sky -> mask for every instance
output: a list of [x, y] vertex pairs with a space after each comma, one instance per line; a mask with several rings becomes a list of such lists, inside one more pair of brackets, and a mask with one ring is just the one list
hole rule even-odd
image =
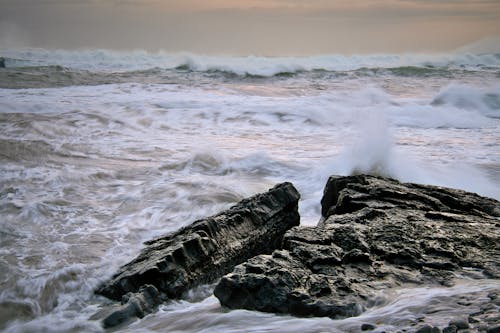
[[500, 42], [500, 0], [269, 0], [0, 0], [0, 48], [37, 47], [51, 49], [90, 49], [135, 50], [142, 49], [150, 51], [187, 52], [216, 55], [296, 55], [394, 53], [421, 53], [450, 51], [481, 40], [488, 44]]

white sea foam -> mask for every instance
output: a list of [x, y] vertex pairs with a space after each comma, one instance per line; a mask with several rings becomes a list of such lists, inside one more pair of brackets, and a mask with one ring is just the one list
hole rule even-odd
[[435, 67], [467, 69], [474, 69], [490, 67], [494, 69], [500, 67], [500, 57], [496, 54], [457, 53], [453, 54], [402, 54], [354, 55], [350, 56], [342, 55], [324, 55], [301, 57], [223, 56], [212, 56], [184, 53], [172, 54], [164, 52], [150, 53], [145, 51], [123, 52], [104, 50], [57, 51], [40, 49], [21, 49], [19, 50], [5, 50], [0, 52], [0, 56], [8, 58], [7, 66], [13, 61], [12, 65], [21, 66], [39, 66], [56, 65], [70, 68], [90, 70], [121, 71], [125, 72], [157, 68], [164, 69], [184, 68], [194, 71], [221, 71], [244, 75], [272, 76], [281, 73], [294, 73], [304, 71], [322, 70], [327, 71], [350, 71], [365, 68], [395, 68], [412, 66], [421, 67]]
[[[379, 302], [358, 317], [334, 320], [327, 318], [299, 318], [286, 315], [281, 315], [243, 310], [235, 310], [228, 312], [221, 312], [216, 297], [209, 297], [200, 302], [192, 303], [183, 301], [171, 303], [160, 307], [160, 311], [141, 322], [135, 322], [122, 332], [157, 332], [162, 330], [166, 324], [172, 331], [179, 332], [267, 332], [308, 332], [312, 333], [325, 332], [341, 333], [346, 332], [360, 332], [362, 323], [370, 323], [376, 326], [376, 330], [392, 332], [404, 329], [413, 331], [424, 313], [427, 321], [442, 327], [446, 326], [451, 318], [463, 316], [460, 311], [462, 307], [455, 302], [466, 299], [472, 304], [480, 302], [488, 292], [495, 290], [496, 284], [494, 280], [480, 281], [457, 281], [457, 286], [451, 288], [439, 287], [425, 287], [410, 289], [401, 289], [378, 295]], [[194, 316], [197, 320], [193, 321]]]
[[450, 105], [458, 109], [473, 112], [480, 112], [486, 116], [500, 118], [500, 84], [494, 86], [487, 89], [481, 89], [462, 84], [452, 84], [442, 89], [434, 99], [431, 104], [434, 105]]

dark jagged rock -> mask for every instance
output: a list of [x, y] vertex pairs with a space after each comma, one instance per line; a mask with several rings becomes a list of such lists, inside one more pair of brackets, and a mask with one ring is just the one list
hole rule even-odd
[[90, 318], [93, 320], [102, 319], [102, 324], [104, 328], [110, 328], [129, 323], [131, 321], [138, 318], [142, 318], [146, 315], [153, 312], [157, 309], [158, 305], [162, 303], [163, 299], [157, 289], [151, 285], [143, 285], [136, 294], [130, 292], [122, 296], [121, 305], [112, 305], [104, 308], [93, 316]]
[[364, 331], [370, 331], [375, 329], [377, 327], [374, 325], [365, 323], [361, 325], [361, 330]]
[[424, 325], [416, 330], [416, 333], [439, 333], [442, 331], [437, 327], [433, 327], [429, 325]]
[[237, 265], [258, 254], [270, 253], [280, 245], [284, 234], [290, 228], [299, 224], [298, 203], [300, 195], [291, 183], [282, 183], [266, 192], [243, 200], [226, 211], [214, 216], [199, 220], [169, 235], [147, 242], [146, 246], [138, 257], [121, 268], [119, 272], [97, 290], [97, 293], [118, 301], [128, 292], [137, 292], [141, 286], [148, 284], [154, 286], [168, 298], [178, 298], [189, 289], [201, 284], [212, 282], [229, 272]]
[[456, 330], [461, 330], [470, 328], [469, 323], [466, 321], [468, 320], [458, 319], [457, 320], [453, 320], [449, 322], [449, 326], [454, 326], [458, 329]]
[[468, 321], [475, 330], [481, 331], [500, 333], [500, 301], [498, 297], [499, 291], [495, 291], [487, 295], [487, 298], [482, 300], [481, 304], [479, 306], [479, 311], [469, 314]]
[[487, 329], [487, 333], [500, 333], [500, 325], [495, 325], [497, 326], [489, 327]]
[[259, 255], [236, 267], [234, 271], [221, 279], [214, 292], [223, 306], [304, 316], [328, 316], [333, 318], [355, 316], [371, 305], [376, 294], [389, 288], [425, 284], [453, 285], [455, 273], [470, 274], [470, 268], [481, 270], [484, 277], [498, 278], [500, 258], [498, 249], [500, 206], [498, 201], [462, 191], [432, 186], [400, 183], [391, 179], [360, 175], [347, 177], [331, 177], [326, 185], [322, 202], [322, 219], [317, 227], [296, 227], [287, 232], [283, 240], [282, 248], [269, 255]]
[[448, 326], [444, 328], [443, 328], [442, 332], [445, 333], [456, 333], [458, 329], [457, 328], [457, 327], [453, 325], [450, 325]]
[[0, 68], [6, 68], [5, 59], [2, 57], [0, 57]]

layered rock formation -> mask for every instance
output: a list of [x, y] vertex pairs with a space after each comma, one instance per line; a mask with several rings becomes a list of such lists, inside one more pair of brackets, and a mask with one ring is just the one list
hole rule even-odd
[[412, 184], [405, 184], [389, 179], [370, 176], [350, 176], [346, 177], [330, 177], [324, 191], [322, 202], [322, 219], [317, 227], [296, 227], [286, 233], [281, 248], [268, 255], [259, 255], [236, 267], [234, 271], [221, 279], [214, 292], [223, 306], [279, 313], [288, 313], [301, 316], [326, 316], [334, 318], [358, 315], [371, 304], [373, 296], [382, 290], [399, 286], [427, 284], [453, 285], [456, 274], [468, 274], [472, 271], [485, 277], [499, 278], [500, 253], [498, 248], [500, 215], [500, 202], [458, 190]]
[[266, 192], [243, 200], [229, 209], [217, 215], [200, 220], [169, 235], [147, 242], [145, 247], [137, 258], [122, 267], [119, 272], [97, 290], [97, 293], [115, 300], [122, 300], [122, 296], [130, 292], [135, 293], [144, 285], [154, 286], [159, 292], [155, 297], [170, 298], [180, 298], [184, 292], [198, 285], [212, 282], [229, 272], [237, 265], [258, 254], [270, 253], [280, 245], [285, 232], [294, 226], [299, 225], [298, 202], [300, 195], [291, 183], [282, 183]]

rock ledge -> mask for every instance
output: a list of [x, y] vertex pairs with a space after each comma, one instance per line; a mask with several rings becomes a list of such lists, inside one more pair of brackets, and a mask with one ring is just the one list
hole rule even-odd
[[453, 285], [457, 274], [467, 275], [473, 270], [475, 274], [489, 278], [499, 278], [500, 255], [498, 250], [500, 206], [498, 201], [462, 191], [432, 186], [399, 183], [395, 180], [371, 176], [360, 175], [345, 177], [330, 177], [324, 191], [322, 201], [322, 219], [317, 227], [295, 227], [286, 233], [281, 248], [268, 255], [259, 255], [236, 267], [233, 272], [222, 278], [214, 293], [223, 306], [303, 316], [327, 316], [333, 318], [356, 316], [372, 305], [374, 295], [382, 290], [395, 287], [428, 284]]

